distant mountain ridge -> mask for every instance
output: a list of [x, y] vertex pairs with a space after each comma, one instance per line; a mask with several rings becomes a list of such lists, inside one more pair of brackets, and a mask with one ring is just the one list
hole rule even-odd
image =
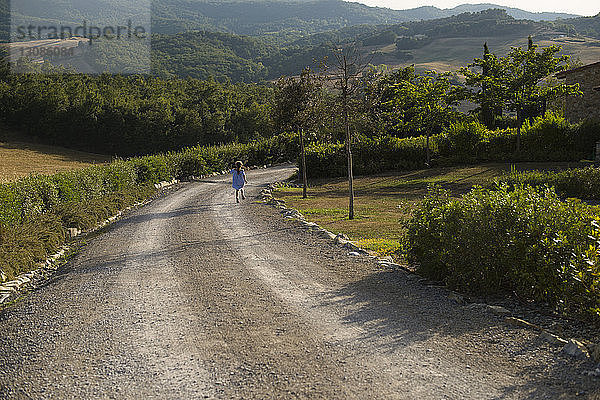
[[165, 0], [154, 4], [154, 33], [174, 33], [192, 29], [219, 30], [237, 34], [258, 35], [274, 32], [293, 32], [314, 33], [351, 26], [364, 24], [368, 25], [395, 24], [405, 22], [436, 19], [458, 15], [467, 12], [475, 13], [488, 9], [499, 9], [506, 10], [508, 14], [516, 19], [525, 19], [535, 21], [551, 21], [579, 17], [572, 14], [545, 12], [536, 13], [488, 3], [476, 4], [465, 4], [449, 9], [441, 9], [431, 6], [426, 6], [404, 10], [397, 10], [381, 7], [372, 7], [356, 2], [340, 0]]
[[[525, 19], [535, 21], [545, 20], [550, 21], [578, 17], [574, 15], [548, 12], [534, 13], [487, 3], [483, 4], [465, 4], [449, 9], [444, 9], [428, 6], [405, 10], [396, 10], [380, 7], [371, 7], [360, 3], [341, 0], [163, 0], [152, 2], [152, 29], [153, 33], [174, 34], [192, 30], [205, 30], [225, 32], [241, 35], [270, 35], [279, 38], [295, 38], [310, 34], [334, 30], [359, 25], [384, 25], [449, 17], [469, 12], [474, 13], [489, 9], [505, 9], [508, 14], [516, 19]], [[60, 22], [79, 23], [83, 20], [93, 21], [100, 19], [104, 21], [136, 14], [137, 10], [148, 9], [148, 0], [133, 0], [124, 3], [117, 0], [20, 0], [8, 8], [9, 0], [0, 0], [0, 12], [6, 16], [4, 9], [12, 10], [11, 15], [14, 21], [33, 22], [37, 25], [42, 25], [46, 22], [54, 24]], [[0, 29], [5, 25], [0, 17]]]
[[420, 19], [434, 19], [452, 16], [468, 12], [472, 13], [490, 9], [499, 9], [506, 10], [508, 15], [516, 19], [532, 20], [537, 22], [542, 21], [553, 21], [560, 19], [575, 18], [580, 16], [574, 14], [550, 12], [531, 12], [516, 8], [508, 7], [490, 3], [482, 3], [478, 4], [464, 4], [448, 9], [442, 9], [432, 6], [427, 6], [405, 10], [397, 10], [405, 12], [413, 17], [418, 19], [419, 14], [423, 15]]

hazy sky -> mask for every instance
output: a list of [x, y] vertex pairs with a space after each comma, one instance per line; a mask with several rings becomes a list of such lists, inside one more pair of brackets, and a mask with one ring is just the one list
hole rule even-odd
[[470, 3], [474, 4], [483, 3], [489, 3], [518, 8], [529, 11], [538, 12], [546, 11], [559, 12], [564, 12], [588, 16], [597, 15], [600, 11], [600, 1], [596, 0], [530, 0], [526, 1], [510, 0], [494, 0], [490, 1], [482, 0], [478, 1], [468, 0], [371, 0], [350, 0], [373, 6], [387, 7], [394, 9], [406, 9], [429, 5], [435, 6], [439, 8], [451, 8], [461, 4]]

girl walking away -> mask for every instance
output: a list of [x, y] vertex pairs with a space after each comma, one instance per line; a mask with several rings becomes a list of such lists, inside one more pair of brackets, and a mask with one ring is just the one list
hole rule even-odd
[[233, 175], [233, 180], [232, 185], [235, 190], [236, 202], [239, 203], [239, 197], [240, 191], [242, 199], [245, 199], [244, 191], [243, 187], [247, 181], [242, 162], [238, 160], [235, 164], [235, 169], [232, 169], [231, 172]]

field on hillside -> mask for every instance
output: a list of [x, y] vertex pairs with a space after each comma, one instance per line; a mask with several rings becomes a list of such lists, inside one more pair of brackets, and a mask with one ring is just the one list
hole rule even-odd
[[[307, 199], [302, 199], [302, 188], [279, 187], [274, 197], [285, 200], [288, 206], [299, 210], [308, 220], [316, 223], [334, 233], [344, 233], [364, 248], [377, 252], [381, 255], [397, 255], [401, 253], [402, 239], [406, 230], [406, 223], [410, 218], [415, 207], [423, 198], [430, 184], [438, 184], [452, 192], [457, 197], [467, 192], [475, 185], [486, 185], [495, 178], [510, 172], [511, 164], [484, 164], [473, 166], [448, 167], [356, 177], [354, 182], [355, 192], [355, 219], [351, 221], [347, 217], [348, 191], [347, 180], [343, 178], [314, 180], [310, 185]], [[559, 170], [582, 166], [578, 163], [519, 163], [514, 166], [518, 171], [541, 170]]]
[[0, 140], [0, 183], [14, 180], [32, 174], [50, 174], [62, 171], [83, 168], [95, 164], [110, 162], [110, 157], [94, 154], [71, 150], [60, 147], [29, 143], [13, 139]]
[[[414, 58], [409, 61], [401, 63], [394, 62], [392, 50], [389, 46], [379, 50], [385, 53], [390, 51], [390, 57], [386, 62], [396, 66], [408, 66], [414, 64], [417, 71], [434, 70], [441, 72], [456, 71], [461, 67], [468, 65], [475, 58], [480, 58], [483, 50], [483, 44], [487, 41], [490, 51], [500, 56], [505, 56], [512, 47], [527, 47], [527, 37], [519, 36], [511, 37], [471, 37], [436, 39], [431, 43], [419, 49], [409, 50]], [[533, 40], [542, 48], [553, 45], [562, 46], [564, 54], [571, 55], [574, 60], [579, 60], [584, 64], [600, 61], [600, 41], [595, 39], [583, 38], [558, 37], [553, 39]]]

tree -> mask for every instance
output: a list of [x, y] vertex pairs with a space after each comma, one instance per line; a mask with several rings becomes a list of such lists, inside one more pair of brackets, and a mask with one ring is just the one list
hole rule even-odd
[[525, 117], [532, 118], [543, 113], [547, 101], [566, 95], [575, 95], [579, 93], [579, 85], [568, 85], [564, 83], [553, 85], [547, 84], [546, 80], [554, 74], [567, 68], [569, 56], [556, 56], [562, 49], [558, 46], [550, 46], [538, 52], [537, 47], [530, 39], [527, 51], [520, 48], [513, 48], [502, 62], [503, 70], [503, 79], [505, 87], [505, 103], [509, 110], [516, 112], [517, 116], [517, 135], [516, 152], [520, 150], [521, 127]]
[[290, 77], [283, 77], [279, 79], [277, 83], [278, 91], [276, 97], [276, 103], [274, 111], [275, 118], [280, 127], [284, 129], [290, 128], [297, 131], [299, 135], [301, 152], [301, 165], [303, 185], [303, 198], [307, 198], [307, 179], [304, 136], [304, 129], [308, 126], [311, 119], [311, 115], [314, 111], [319, 100], [319, 93], [322, 86], [322, 82], [321, 78], [312, 72], [310, 67], [305, 67], [298, 78]]
[[349, 220], [354, 219], [354, 201], [353, 178], [352, 151], [351, 152], [352, 141], [352, 137], [350, 129], [350, 118], [349, 114], [350, 102], [352, 98], [361, 86], [359, 78], [368, 65], [363, 59], [356, 47], [353, 45], [334, 51], [335, 61], [334, 70], [332, 74], [340, 93], [345, 131], [345, 140], [347, 156], [348, 179], [349, 187]]
[[411, 81], [415, 79], [416, 74], [413, 66], [398, 69], [390, 72], [385, 66], [370, 67], [364, 74], [362, 78], [364, 90], [362, 110], [366, 116], [366, 122], [363, 131], [370, 131], [374, 134], [380, 134], [381, 135], [390, 134], [402, 137], [407, 136], [407, 132], [398, 129], [401, 125], [398, 120], [398, 114], [393, 111], [392, 101], [396, 95], [395, 90], [396, 85], [405, 81]]
[[490, 52], [485, 42], [483, 58], [479, 59], [474, 59], [474, 62], [465, 67], [461, 68], [460, 72], [465, 78], [465, 84], [474, 89], [469, 98], [474, 102], [480, 105], [477, 110], [480, 114], [482, 122], [489, 128], [493, 128], [495, 124], [495, 119], [496, 115], [501, 115], [504, 104], [506, 86], [504, 80], [504, 59], [499, 58], [494, 54]]
[[455, 108], [465, 96], [463, 89], [449, 81], [449, 73], [438, 74], [432, 70], [423, 75], [415, 75], [394, 85], [394, 95], [389, 103], [392, 108], [392, 112], [397, 115], [399, 122], [405, 128], [426, 136], [426, 165], [430, 166], [430, 134], [440, 132], [444, 126], [461, 119], [461, 114]]
[[[517, 114], [517, 135], [516, 152], [520, 149], [521, 126], [526, 118], [532, 118], [544, 113], [547, 102], [564, 95], [577, 95], [579, 91], [578, 85], [569, 85], [552, 81], [552, 75], [568, 67], [569, 56], [559, 55], [561, 48], [557, 46], [550, 46], [538, 52], [538, 47], [529, 36], [527, 50], [518, 47], [514, 48], [506, 57], [497, 57], [491, 53], [484, 54], [484, 59], [476, 59], [466, 68], [461, 69], [461, 73], [465, 76], [466, 85], [476, 90], [470, 96], [473, 101], [479, 104], [482, 112], [482, 120], [487, 126], [488, 121], [485, 116], [486, 110], [492, 110], [505, 107]], [[474, 67], [481, 71], [473, 70]]]

